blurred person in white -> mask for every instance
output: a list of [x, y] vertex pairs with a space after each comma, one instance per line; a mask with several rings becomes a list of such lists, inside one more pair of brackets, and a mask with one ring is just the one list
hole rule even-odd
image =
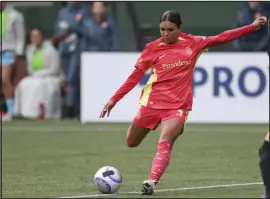
[[14, 106], [13, 91], [11, 80], [11, 65], [15, 63], [16, 57], [23, 55], [24, 51], [25, 39], [25, 35], [24, 18], [22, 14], [16, 10], [10, 5], [2, 1], [0, 2], [1, 16], [1, 61], [2, 83], [2, 91], [4, 95], [7, 108], [7, 114], [2, 115], [2, 121], [8, 121], [12, 119]]
[[[31, 32], [30, 38], [31, 44], [27, 46], [26, 53], [27, 63], [27, 67], [29, 76], [22, 79], [15, 90], [15, 100], [14, 115], [21, 116], [25, 118], [32, 118], [34, 119], [39, 117], [40, 111], [44, 111], [44, 119], [60, 119], [61, 113], [61, 97], [60, 84], [59, 86], [61, 80], [60, 75], [60, 59], [59, 54], [50, 41], [46, 41], [43, 34], [42, 30], [38, 28], [34, 28]], [[45, 110], [40, 110], [41, 106], [43, 106]]]
[[88, 17], [84, 24], [85, 30], [84, 50], [89, 51], [113, 51], [118, 50], [117, 28], [115, 20], [109, 14], [107, 9], [108, 7], [107, 2], [92, 2], [91, 5], [92, 3], [91, 17]]
[[[263, 26], [259, 31], [255, 32], [232, 42], [234, 48], [238, 51], [267, 51], [267, 50], [269, 43], [269, 38], [267, 28], [267, 26]], [[243, 6], [238, 10], [237, 17], [237, 28], [240, 27], [247, 25], [251, 23], [257, 18], [268, 15], [267, 11], [262, 4], [258, 1], [248, 1], [250, 2], [245, 2]]]

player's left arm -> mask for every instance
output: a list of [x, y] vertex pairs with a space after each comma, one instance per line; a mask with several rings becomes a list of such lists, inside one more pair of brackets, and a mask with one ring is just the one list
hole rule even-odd
[[201, 49], [203, 49], [220, 45], [228, 43], [234, 40], [242, 37], [249, 34], [254, 32], [258, 30], [265, 24], [267, 20], [266, 17], [260, 17], [256, 19], [252, 24], [248, 25], [235, 29], [225, 31], [215, 36], [201, 37], [196, 37], [197, 42], [199, 45]]

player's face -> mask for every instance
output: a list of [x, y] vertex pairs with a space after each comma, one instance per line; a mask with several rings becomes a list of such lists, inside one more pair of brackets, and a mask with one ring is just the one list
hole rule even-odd
[[165, 42], [165, 43], [170, 44], [175, 43], [177, 41], [179, 34], [179, 28], [173, 23], [168, 21], [164, 21], [160, 23], [160, 33], [162, 38], [163, 36], [163, 38]]

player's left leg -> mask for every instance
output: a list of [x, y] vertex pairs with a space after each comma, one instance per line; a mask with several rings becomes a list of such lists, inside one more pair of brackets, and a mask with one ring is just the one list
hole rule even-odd
[[164, 173], [170, 162], [171, 154], [174, 142], [183, 132], [187, 114], [188, 112], [184, 110], [179, 110], [181, 111], [171, 111], [163, 117], [161, 125], [161, 132], [160, 137], [158, 143], [158, 147], [156, 155], [153, 160], [152, 164], [152, 168], [150, 173], [149, 180], [144, 181], [143, 186], [141, 193], [141, 194], [146, 195], [151, 195], [154, 191], [155, 186], [159, 181], [161, 177]]
[[269, 132], [268, 132], [265, 138], [265, 140], [259, 151], [260, 159], [260, 165], [261, 173], [265, 187], [265, 198], [270, 198], [270, 147], [269, 136]]

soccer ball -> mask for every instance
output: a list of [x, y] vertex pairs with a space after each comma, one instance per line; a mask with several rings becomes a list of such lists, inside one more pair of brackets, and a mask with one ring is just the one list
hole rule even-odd
[[104, 194], [112, 194], [118, 191], [122, 182], [122, 176], [120, 172], [115, 168], [110, 166], [106, 166], [101, 168], [100, 168], [95, 175], [94, 179], [94, 183], [95, 183], [99, 191]]

